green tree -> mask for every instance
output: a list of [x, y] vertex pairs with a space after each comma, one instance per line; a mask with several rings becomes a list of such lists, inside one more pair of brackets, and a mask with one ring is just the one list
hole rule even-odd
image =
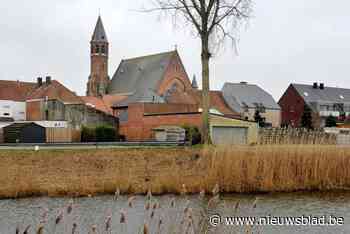
[[255, 123], [256, 121], [259, 125], [259, 127], [265, 127], [265, 121], [263, 117], [261, 115], [259, 110], [256, 110], [254, 116]]
[[313, 129], [312, 116], [312, 111], [308, 105], [304, 105], [304, 109], [303, 114], [301, 120], [301, 127], [308, 129]]
[[331, 115], [326, 118], [326, 122], [325, 126], [328, 127], [336, 127], [337, 125], [337, 118]]
[[174, 21], [172, 22], [180, 23], [182, 28], [185, 25], [190, 27], [190, 30], [200, 39], [201, 45], [202, 82], [202, 120], [203, 124], [202, 129], [202, 140], [204, 144], [210, 144], [209, 123], [209, 109], [210, 105], [209, 90], [209, 77], [210, 73], [209, 68], [209, 62], [215, 52], [223, 46], [224, 42], [228, 39], [235, 45], [237, 37], [238, 30], [241, 25], [242, 21], [246, 20], [250, 17], [252, 9], [252, 0], [167, 0], [154, 0], [156, 7], [147, 11], [145, 12], [159, 11], [166, 12]]

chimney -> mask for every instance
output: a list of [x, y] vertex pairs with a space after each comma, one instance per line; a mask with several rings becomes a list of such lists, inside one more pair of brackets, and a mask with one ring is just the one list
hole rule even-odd
[[324, 83], [320, 83], [320, 89], [323, 90], [325, 89]]
[[41, 85], [42, 87], [43, 81], [41, 77], [38, 77], [37, 80], [37, 84], [40, 88]]
[[314, 81], [313, 86], [314, 89], [318, 89], [318, 84], [319, 83], [315, 82]]
[[46, 76], [46, 83], [47, 85], [51, 84], [51, 76]]

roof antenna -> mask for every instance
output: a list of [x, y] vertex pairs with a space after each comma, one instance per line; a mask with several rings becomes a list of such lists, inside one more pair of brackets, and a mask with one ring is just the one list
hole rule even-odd
[[98, 10], [99, 18], [101, 15], [101, 8], [99, 8]]

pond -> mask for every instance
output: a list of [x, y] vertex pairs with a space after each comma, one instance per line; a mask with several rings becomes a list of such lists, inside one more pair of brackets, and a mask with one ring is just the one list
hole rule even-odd
[[[12, 200], [0, 200], [0, 234], [7, 234], [16, 233], [16, 227], [23, 233], [25, 228], [29, 229], [28, 233], [37, 233], [38, 227], [42, 224], [44, 233], [79, 233], [144, 233], [144, 228], [150, 233], [199, 233], [207, 230], [211, 233], [313, 233], [350, 233], [350, 193], [291, 193], [287, 194], [237, 195], [223, 195], [219, 198], [203, 197], [198, 195], [184, 196], [177, 196], [169, 195], [148, 197], [144, 196], [129, 197], [125, 196], [104, 196], [77, 198], [31, 198]], [[256, 225], [239, 225], [241, 221], [250, 223], [252, 219], [226, 219], [223, 217], [257, 217], [254, 221]], [[221, 224], [217, 224], [217, 215], [221, 216]], [[234, 225], [224, 225], [231, 221]], [[211, 221], [213, 225], [210, 225], [209, 217], [212, 217]], [[299, 225], [293, 225], [289, 222], [293, 222]]]

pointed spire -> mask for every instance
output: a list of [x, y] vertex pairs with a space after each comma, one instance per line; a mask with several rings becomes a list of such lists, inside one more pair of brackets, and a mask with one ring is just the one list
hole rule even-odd
[[94, 32], [92, 37], [92, 41], [101, 41], [108, 42], [107, 36], [102, 22], [101, 16], [99, 16], [96, 24]]
[[194, 75], [193, 74], [192, 85], [193, 90], [194, 89], [198, 89], [198, 85], [196, 80], [196, 76]]

